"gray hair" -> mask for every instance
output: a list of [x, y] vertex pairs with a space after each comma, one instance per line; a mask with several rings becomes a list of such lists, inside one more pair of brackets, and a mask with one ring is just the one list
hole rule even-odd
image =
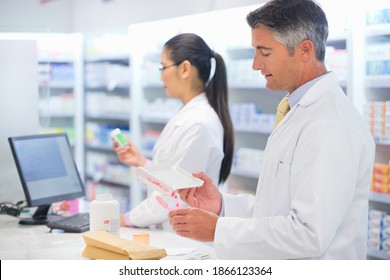
[[306, 39], [310, 40], [314, 45], [316, 53], [316, 58], [324, 63], [326, 43], [328, 36], [328, 24], [326, 16], [319, 4], [313, 0], [270, 0], [259, 8], [251, 12], [247, 16], [247, 22], [252, 29], [260, 27], [264, 28], [270, 32], [276, 40], [285, 45], [289, 54], [293, 55], [295, 49], [299, 43]]

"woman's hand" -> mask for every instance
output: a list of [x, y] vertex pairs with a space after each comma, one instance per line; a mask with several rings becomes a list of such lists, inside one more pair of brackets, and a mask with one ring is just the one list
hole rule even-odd
[[126, 139], [128, 143], [128, 145], [124, 146], [120, 146], [116, 140], [114, 140], [112, 146], [117, 155], [119, 160], [123, 163], [130, 166], [144, 166], [147, 160], [139, 151], [137, 148], [130, 140]]

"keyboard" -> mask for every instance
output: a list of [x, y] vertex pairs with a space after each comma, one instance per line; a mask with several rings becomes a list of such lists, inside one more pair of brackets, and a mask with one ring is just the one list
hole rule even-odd
[[84, 232], [89, 230], [89, 213], [80, 213], [67, 217], [61, 218], [61, 219], [50, 222], [46, 225], [52, 230], [53, 229], [60, 229], [65, 231], [66, 232], [70, 232], [79, 233]]

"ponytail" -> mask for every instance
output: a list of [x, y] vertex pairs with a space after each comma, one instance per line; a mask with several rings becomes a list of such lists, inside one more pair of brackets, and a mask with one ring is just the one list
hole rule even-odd
[[230, 174], [233, 159], [234, 141], [234, 132], [229, 110], [228, 101], [228, 90], [226, 68], [224, 61], [221, 55], [215, 52], [212, 52], [213, 57], [211, 59], [215, 58], [215, 72], [206, 87], [206, 95], [210, 104], [217, 114], [222, 124], [224, 131], [223, 147], [224, 157], [222, 161], [219, 179], [219, 183], [225, 182]]

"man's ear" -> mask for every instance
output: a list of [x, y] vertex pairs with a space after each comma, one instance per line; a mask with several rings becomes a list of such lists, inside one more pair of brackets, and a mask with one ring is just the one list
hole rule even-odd
[[315, 53], [314, 45], [311, 41], [306, 39], [301, 42], [299, 46], [299, 51], [303, 62], [307, 62], [308, 61], [315, 55], [314, 51]]

